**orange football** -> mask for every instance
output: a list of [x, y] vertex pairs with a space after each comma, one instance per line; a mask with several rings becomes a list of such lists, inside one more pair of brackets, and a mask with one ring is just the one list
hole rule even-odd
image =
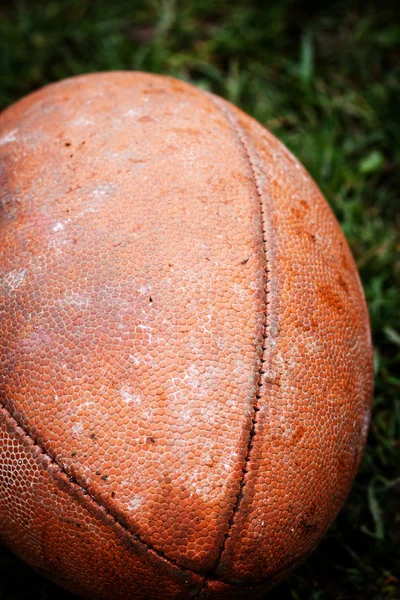
[[261, 125], [224, 100], [173, 78], [141, 73], [117, 72], [81, 76], [48, 86], [11, 106], [0, 116], [0, 223], [1, 397], [0, 420], [0, 538], [30, 565], [62, 586], [86, 598], [110, 600], [211, 600], [259, 598], [301, 563], [320, 540], [346, 498], [363, 452], [369, 420], [372, 391], [372, 351], [367, 311], [356, 267], [339, 225], [314, 182], [288, 150]]

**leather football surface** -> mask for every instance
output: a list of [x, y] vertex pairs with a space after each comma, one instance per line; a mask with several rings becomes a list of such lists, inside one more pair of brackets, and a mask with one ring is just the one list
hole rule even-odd
[[0, 309], [2, 377], [0, 391], [0, 537], [18, 556], [60, 585], [86, 598], [152, 600], [261, 598], [309, 555], [330, 525], [347, 496], [364, 449], [372, 398], [372, 351], [367, 310], [355, 264], [336, 219], [315, 183], [295, 158], [269, 131], [226, 101], [173, 78], [141, 73], [115, 72], [81, 76], [50, 85], [16, 103], [0, 115]]

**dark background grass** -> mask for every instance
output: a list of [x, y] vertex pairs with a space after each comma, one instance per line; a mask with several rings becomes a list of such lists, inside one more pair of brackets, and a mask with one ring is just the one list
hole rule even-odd
[[[46, 83], [75, 74], [98, 70], [137, 69], [174, 75], [223, 95], [269, 127], [302, 161], [319, 184], [338, 217], [357, 261], [369, 305], [375, 346], [376, 385], [373, 418], [366, 454], [346, 505], [310, 560], [268, 598], [324, 600], [387, 600], [400, 598], [400, 274], [400, 22], [396, 2], [275, 2], [203, 0], [144, 0], [140, 1], [106, 0], [48, 0], [41, 2], [0, 3], [0, 106], [5, 106]], [[72, 598], [31, 571], [8, 552], [0, 548], [0, 600], [51, 600]]]

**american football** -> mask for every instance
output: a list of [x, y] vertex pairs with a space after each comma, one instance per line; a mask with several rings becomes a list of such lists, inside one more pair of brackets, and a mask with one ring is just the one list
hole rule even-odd
[[363, 453], [370, 418], [373, 370], [368, 313], [354, 260], [338, 223], [320, 190], [294, 156], [264, 127], [222, 98], [171, 77], [135, 72], [107, 72], [73, 77], [31, 93], [0, 115], [0, 309], [1, 313], [0, 504], [0, 539], [32, 567], [66, 589], [91, 600], [212, 600], [260, 598], [294, 570], [315, 548], [345, 501]]

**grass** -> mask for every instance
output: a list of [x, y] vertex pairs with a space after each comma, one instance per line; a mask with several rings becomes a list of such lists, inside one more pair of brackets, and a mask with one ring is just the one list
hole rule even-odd
[[[400, 199], [400, 26], [395, 3], [383, 2], [276, 2], [221, 0], [148, 0], [136, 1], [44, 0], [40, 2], [18, 2], [0, 6], [1, 106], [5, 106], [46, 82], [88, 71], [119, 69], [137, 69], [174, 75], [224, 96], [264, 123], [299, 157], [317, 181], [338, 217], [358, 263], [370, 310], [375, 347], [376, 390], [372, 424], [366, 454], [347, 504], [313, 556], [269, 598], [300, 600], [391, 600], [400, 598]], [[73, 598], [39, 577], [3, 549], [0, 553], [0, 598], [6, 600], [45, 600]]]

